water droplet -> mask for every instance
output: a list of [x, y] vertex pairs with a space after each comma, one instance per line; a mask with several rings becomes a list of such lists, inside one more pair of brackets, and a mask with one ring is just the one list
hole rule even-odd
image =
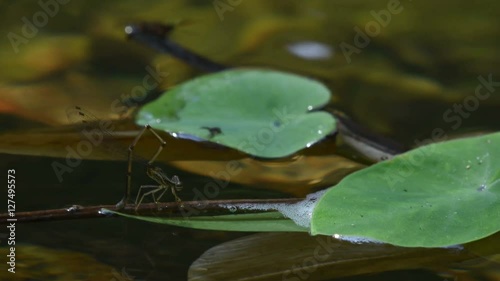
[[312, 110], [313, 108], [313, 106], [308, 106], [307, 108], [308, 110]]
[[83, 207], [79, 205], [74, 205], [66, 209], [67, 212], [76, 212], [82, 209]]
[[100, 209], [98, 212], [98, 214], [103, 215], [110, 216], [114, 214], [110, 211], [106, 209]]
[[233, 213], [237, 211], [237, 210], [236, 206], [230, 206], [228, 207], [229, 211]]
[[466, 167], [466, 169], [470, 169], [471, 165], [466, 165], [465, 169]]
[[480, 185], [480, 186], [477, 190], [477, 191], [481, 191], [480, 192], [485, 190], [487, 187], [485, 184], [484, 184]]
[[318, 130], [317, 133], [321, 135], [323, 133], [322, 130]]
[[160, 120], [159, 118], [155, 120], [157, 124], [158, 122], [158, 125], [161, 121], [161, 118]]
[[482, 163], [482, 159], [480, 157], [476, 157], [477, 162], [480, 166]]
[[134, 30], [134, 28], [132, 26], [128, 25], [126, 26], [125, 26], [124, 30], [126, 34], [132, 34]]

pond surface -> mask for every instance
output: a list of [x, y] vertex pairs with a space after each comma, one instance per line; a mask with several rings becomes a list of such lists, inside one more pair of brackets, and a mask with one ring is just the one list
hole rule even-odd
[[[500, 5], [498, 1], [396, 1], [392, 0], [342, 1], [317, 0], [313, 1], [206, 1], [184, 0], [156, 1], [5, 1], [0, 2], [2, 36], [0, 54], [0, 132], [11, 135], [0, 137], [0, 172], [16, 169], [16, 211], [63, 208], [73, 205], [115, 204], [121, 198], [126, 179], [125, 157], [110, 154], [99, 148], [60, 178], [54, 173], [53, 162], [63, 162], [67, 146], [79, 142], [68, 137], [76, 130], [58, 134], [53, 131], [76, 121], [67, 116], [67, 109], [78, 105], [101, 119], [120, 119], [115, 102], [131, 96], [143, 86], [144, 78], [155, 71], [158, 88], [166, 89], [202, 73], [175, 59], [125, 39], [123, 28], [128, 22], [155, 21], [177, 24], [170, 38], [187, 48], [223, 64], [272, 68], [301, 74], [324, 82], [332, 92], [331, 107], [346, 114], [358, 123], [409, 148], [417, 146], [427, 140], [437, 141], [473, 134], [498, 131], [500, 127], [500, 45]], [[0, 272], [1, 280], [186, 280], [189, 265], [211, 247], [249, 234], [193, 230], [116, 218], [21, 224], [16, 225], [17, 275]], [[355, 157], [336, 159], [335, 140], [330, 138], [283, 161], [262, 162], [233, 151], [165, 136], [168, 144], [159, 161], [169, 175], [178, 175], [185, 187], [179, 194], [184, 200], [195, 197], [194, 187], [201, 187], [212, 181], [211, 174], [222, 170], [228, 159], [240, 159], [250, 171], [234, 178], [229, 186], [221, 190], [216, 199], [302, 197], [312, 191], [331, 186], [347, 174], [362, 167]], [[410, 270], [386, 273], [341, 280], [444, 280], [434, 272], [408, 266]], [[459, 271], [464, 280], [500, 280], [498, 262], [472, 271]], [[146, 144], [138, 145], [138, 154], [144, 159], [149, 159], [157, 147], [154, 139], [148, 138]], [[141, 160], [134, 165], [134, 184], [150, 183]], [[125, 152], [133, 136], [128, 134], [110, 145]], [[49, 139], [31, 130], [46, 129], [53, 133]], [[137, 130], [130, 118], [125, 120], [128, 131]], [[2, 247], [6, 246], [4, 236], [0, 236]]]

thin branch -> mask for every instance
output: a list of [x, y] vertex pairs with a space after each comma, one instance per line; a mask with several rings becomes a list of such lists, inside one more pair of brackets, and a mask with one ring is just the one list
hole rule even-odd
[[218, 63], [196, 53], [170, 40], [168, 36], [174, 27], [175, 26], [162, 24], [157, 22], [141, 22], [143, 23], [129, 24], [124, 28], [128, 38], [146, 45], [160, 52], [169, 54], [200, 70], [208, 72], [217, 72], [231, 68], [232, 67]]
[[199, 201], [156, 203], [141, 204], [138, 208], [133, 204], [127, 204], [120, 210], [114, 205], [79, 206], [75, 205], [69, 208], [21, 212], [16, 212], [14, 216], [9, 216], [9, 213], [0, 214], [0, 224], [7, 224], [12, 222], [21, 223], [33, 222], [54, 221], [93, 218], [107, 218], [116, 216], [101, 212], [102, 208], [114, 211], [118, 211], [126, 214], [146, 216], [180, 216], [184, 214], [193, 214], [197, 215], [221, 213], [223, 214], [234, 213], [229, 211], [226, 205], [234, 206], [239, 212], [237, 213], [252, 212], [238, 206], [250, 204], [271, 204], [275, 203], [290, 204], [297, 203], [303, 199], [291, 198], [289, 199], [268, 199], [236, 200], [221, 200]]

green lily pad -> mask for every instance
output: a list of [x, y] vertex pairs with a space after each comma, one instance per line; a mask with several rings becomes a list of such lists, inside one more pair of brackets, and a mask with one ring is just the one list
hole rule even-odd
[[255, 156], [266, 158], [275, 158], [288, 156], [315, 143], [336, 129], [335, 119], [328, 113], [320, 111], [310, 112], [328, 103], [330, 96], [329, 90], [321, 83], [298, 75], [269, 70], [249, 69], [238, 69], [225, 71], [196, 78], [178, 86], [167, 92], [156, 100], [144, 106], [137, 115], [136, 123], [140, 125], [150, 124], [155, 129], [167, 131], [174, 136], [213, 142], [233, 148]]
[[400, 246], [417, 247], [440, 247], [461, 244], [488, 236], [500, 230], [500, 133], [433, 144], [422, 147], [349, 175], [336, 186], [327, 191], [319, 200], [312, 214], [311, 227], [312, 234], [351, 236], [377, 240]]

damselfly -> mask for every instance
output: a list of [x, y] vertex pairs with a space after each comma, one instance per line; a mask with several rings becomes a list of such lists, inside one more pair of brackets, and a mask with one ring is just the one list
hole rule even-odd
[[[146, 196], [151, 195], [155, 203], [158, 203], [169, 188], [177, 201], [181, 201], [177, 194], [182, 188], [179, 178], [175, 175], [170, 178], [164, 173], [162, 169], [153, 164], [162, 151], [166, 143], [161, 136], [148, 125], [145, 125], [137, 135], [127, 149], [118, 147], [118, 145], [110, 145], [104, 142], [98, 143], [111, 153], [127, 157], [127, 171], [126, 175], [127, 179], [124, 195], [122, 199], [117, 205], [118, 210], [122, 208], [128, 203], [130, 198], [132, 182], [132, 165], [134, 157], [134, 149], [137, 144], [146, 131], [150, 131], [160, 143], [156, 152], [150, 160], [141, 159], [147, 161], [146, 170], [146, 174], [158, 184], [156, 185], [141, 185], [137, 194], [135, 202], [136, 211]], [[82, 124], [87, 132], [92, 132], [100, 135], [101, 140], [105, 137], [113, 137], [113, 126], [110, 126], [109, 121], [104, 121], [98, 118], [90, 112], [80, 107], [76, 106], [68, 109], [67, 112], [68, 119], [73, 123], [77, 123]], [[144, 189], [153, 189], [145, 193]], [[159, 193], [158, 197], [155, 196]]]

